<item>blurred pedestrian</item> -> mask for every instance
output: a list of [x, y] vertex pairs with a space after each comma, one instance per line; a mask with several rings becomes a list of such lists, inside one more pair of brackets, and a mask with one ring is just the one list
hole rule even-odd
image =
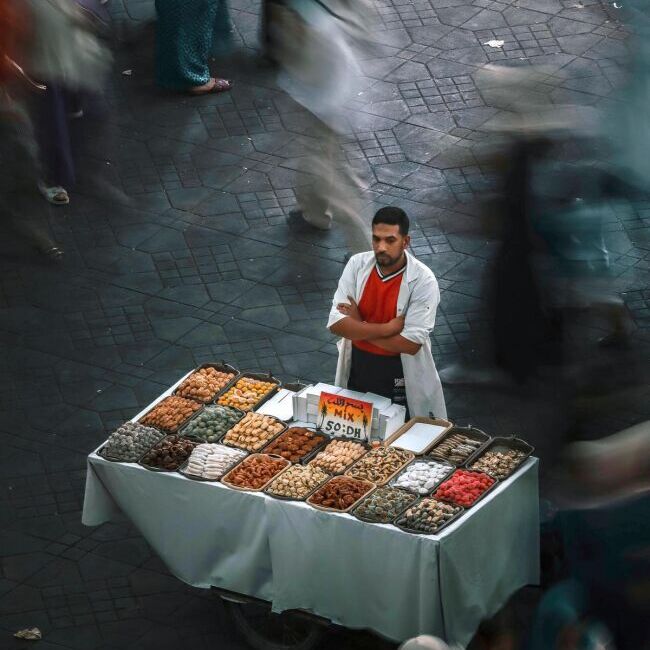
[[157, 14], [156, 51], [156, 82], [161, 86], [172, 90], [185, 91], [193, 95], [225, 92], [232, 88], [231, 80], [210, 76], [209, 59], [215, 48], [224, 47], [230, 40], [230, 23], [227, 0], [156, 0], [155, 5]]

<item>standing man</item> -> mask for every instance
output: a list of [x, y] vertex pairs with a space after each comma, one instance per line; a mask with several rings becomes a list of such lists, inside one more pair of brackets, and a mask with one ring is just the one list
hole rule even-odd
[[441, 384], [432, 356], [429, 335], [434, 326], [436, 310], [440, 299], [439, 287], [433, 272], [405, 250], [409, 244], [409, 220], [404, 211], [396, 207], [383, 207], [375, 215], [372, 222], [372, 251], [354, 255], [345, 267], [334, 296], [328, 323], [329, 331], [341, 337], [335, 384], [359, 391], [380, 394], [406, 406], [411, 416], [428, 416], [431, 412], [435, 417], [446, 418], [446, 408]]

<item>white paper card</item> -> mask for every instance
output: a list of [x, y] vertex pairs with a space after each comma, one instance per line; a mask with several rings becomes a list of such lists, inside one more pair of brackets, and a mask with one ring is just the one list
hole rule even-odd
[[420, 453], [429, 445], [436, 440], [446, 431], [446, 427], [424, 423], [415, 423], [408, 431], [394, 441], [390, 446], [392, 446], [411, 451], [415, 453]]

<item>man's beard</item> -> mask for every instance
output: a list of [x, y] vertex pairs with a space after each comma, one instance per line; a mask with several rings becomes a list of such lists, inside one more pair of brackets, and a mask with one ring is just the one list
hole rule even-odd
[[392, 266], [398, 263], [403, 256], [403, 252], [396, 257], [392, 258], [385, 253], [377, 254], [375, 255], [376, 261], [379, 266], [383, 268]]

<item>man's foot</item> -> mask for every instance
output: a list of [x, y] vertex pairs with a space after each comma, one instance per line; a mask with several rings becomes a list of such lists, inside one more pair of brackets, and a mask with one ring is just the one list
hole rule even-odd
[[188, 91], [190, 95], [197, 95], [214, 94], [229, 91], [233, 85], [232, 81], [226, 79], [216, 78], [210, 78], [210, 80], [205, 84], [193, 88]]
[[332, 220], [326, 218], [322, 220], [317, 220], [306, 217], [302, 210], [297, 209], [290, 211], [288, 219], [289, 223], [299, 223], [306, 224], [316, 229], [324, 231], [330, 230], [332, 225]]
[[40, 184], [38, 188], [47, 201], [55, 205], [64, 205], [69, 204], [70, 200], [67, 192], [62, 186], [47, 186], [44, 184]]

